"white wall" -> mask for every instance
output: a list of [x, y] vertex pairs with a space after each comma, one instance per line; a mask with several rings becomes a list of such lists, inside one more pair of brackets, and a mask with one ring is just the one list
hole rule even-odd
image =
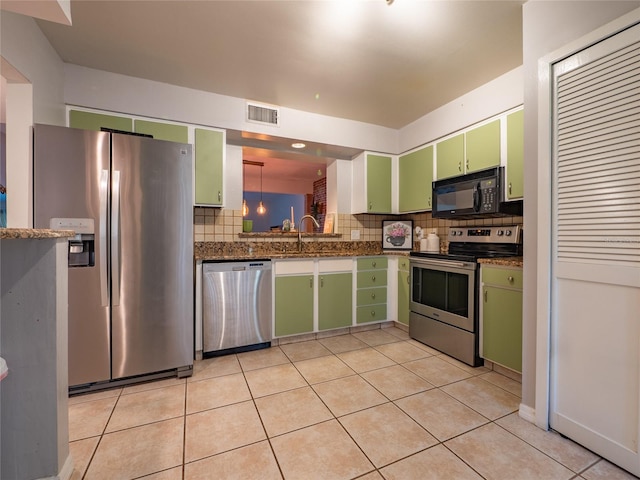
[[[640, 6], [640, 1], [555, 1], [529, 0], [523, 7], [524, 112], [525, 120], [524, 213], [524, 248], [523, 363], [522, 401], [525, 406], [535, 409], [536, 403], [536, 329], [537, 317], [536, 298], [538, 275], [538, 245], [536, 235], [538, 225], [548, 221], [549, 212], [538, 212], [536, 205], [538, 201], [538, 102], [547, 100], [538, 98], [538, 59], [594, 30], [608, 22]], [[543, 284], [549, 285], [549, 278], [541, 278]], [[544, 374], [549, 372], [537, 372]]]
[[65, 112], [63, 98], [63, 63], [46, 39], [33, 19], [20, 15], [2, 11], [0, 18], [1, 34], [0, 55], [31, 83], [9, 83], [5, 89], [6, 99], [7, 130], [6, 171], [7, 203], [7, 226], [12, 227], [32, 227], [31, 136], [30, 126], [34, 123], [65, 124]]
[[523, 104], [523, 68], [519, 67], [435, 110], [406, 126], [400, 130], [399, 149], [398, 153], [403, 153], [425, 143], [430, 143], [437, 139]]
[[167, 84], [66, 64], [65, 69], [65, 102], [72, 105], [106, 110], [226, 129], [233, 129], [316, 142], [393, 153], [397, 150], [398, 131], [370, 124], [320, 115], [282, 107], [280, 109], [280, 127], [266, 126], [245, 121], [245, 100]]

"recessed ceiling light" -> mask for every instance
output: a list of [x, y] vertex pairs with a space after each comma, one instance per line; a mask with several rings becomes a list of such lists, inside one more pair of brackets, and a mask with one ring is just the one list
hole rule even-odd
[[304, 148], [306, 146], [305, 144], [300, 142], [296, 142], [291, 145], [293, 148], [300, 149]]

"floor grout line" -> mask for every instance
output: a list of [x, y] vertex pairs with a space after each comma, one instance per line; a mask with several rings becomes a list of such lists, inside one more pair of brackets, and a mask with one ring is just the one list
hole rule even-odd
[[[471, 376], [440, 385], [433, 385], [428, 379], [409, 369], [405, 364], [440, 356], [422, 348], [426, 356], [400, 363], [377, 348], [386, 345], [407, 343], [410, 347], [421, 348], [402, 338], [386, 343], [372, 345], [352, 334], [346, 334], [367, 345], [363, 347], [350, 350], [340, 351], [336, 353], [317, 339], [308, 342], [316, 342], [328, 350], [329, 354], [294, 360], [295, 355], [288, 355], [281, 345], [275, 347], [285, 358], [286, 362], [255, 368], [246, 368], [251, 364], [246, 362], [244, 367], [239, 354], [234, 354], [239, 367], [239, 372], [216, 375], [184, 382], [184, 396], [182, 414], [182, 452], [181, 477], [185, 478], [187, 465], [262, 442], [266, 440], [281, 477], [285, 478], [281, 462], [276, 453], [272, 440], [311, 427], [325, 423], [335, 421], [372, 466], [373, 470], [354, 478], [362, 477], [381, 470], [437, 446], [441, 445], [474, 472], [483, 478], [475, 468], [448, 447], [447, 442], [489, 425], [493, 424], [534, 450], [541, 453], [550, 460], [562, 466], [574, 474], [572, 478], [576, 478], [603, 460], [599, 457], [577, 472], [529, 442], [523, 437], [496, 422], [517, 413], [517, 408], [494, 419], [488, 418], [470, 405], [446, 392], [443, 388], [477, 378], [490, 386], [520, 399], [521, 397], [499, 384], [487, 380], [481, 377], [491, 372], [505, 378], [509, 382], [519, 382], [494, 370], [490, 369], [475, 374], [459, 367], [453, 363], [446, 362], [451, 366]], [[257, 441], [208, 456], [186, 462], [187, 436], [187, 417], [191, 415], [245, 402], [245, 400], [217, 406], [200, 411], [188, 413], [189, 386], [202, 381], [211, 380], [238, 374], [240, 373], [249, 392], [251, 401], [259, 420], [265, 439]], [[435, 439], [436, 443], [426, 448], [410, 453], [378, 468], [364, 449], [355, 439], [342, 422], [345, 417], [388, 404], [391, 404], [427, 433]], [[437, 390], [486, 419], [486, 422], [441, 441], [409, 413], [403, 410], [396, 402], [431, 391]], [[309, 388], [330, 414], [331, 418], [270, 436], [265, 425], [265, 421], [256, 401], [303, 388]], [[386, 400], [381, 404], [369, 406], [338, 416], [334, 413], [326, 402], [318, 393], [314, 387], [352, 376], [356, 376]], [[393, 399], [388, 396], [373, 383], [362, 375], [399, 366], [429, 384], [431, 388]], [[251, 387], [246, 373], [283, 365], [292, 365], [297, 373], [304, 381], [304, 385], [275, 392], [257, 397]], [[334, 356], [353, 373], [345, 377], [337, 377], [312, 384], [298, 367], [298, 363], [307, 360], [312, 360]], [[370, 370], [357, 371], [339, 356], [346, 353], [365, 349], [370, 349], [391, 361], [391, 365], [377, 367]], [[131, 395], [121, 387], [113, 406], [99, 435], [76, 440], [73, 442], [98, 437], [97, 443], [93, 449], [81, 478], [85, 478], [91, 467], [106, 435], [165, 421], [180, 417], [173, 417], [139, 425], [133, 425], [107, 434], [107, 428], [113, 417], [123, 395]], [[103, 399], [88, 400], [70, 405], [70, 409], [75, 405]], [[146, 392], [155, 389], [150, 388], [130, 394]], [[161, 470], [157, 473], [174, 469], [178, 466]], [[157, 387], [167, 388], [175, 385]]]

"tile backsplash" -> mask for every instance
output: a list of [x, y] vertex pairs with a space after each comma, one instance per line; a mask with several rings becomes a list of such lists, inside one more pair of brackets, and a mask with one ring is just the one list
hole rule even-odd
[[[342, 241], [351, 241], [351, 233], [354, 229], [359, 231], [359, 241], [382, 241], [382, 222], [389, 219], [408, 220], [413, 220], [414, 226], [420, 226], [427, 233], [434, 231], [440, 236], [441, 242], [444, 242], [450, 226], [508, 225], [522, 223], [522, 217], [500, 217], [484, 219], [466, 220], [455, 220], [433, 219], [430, 212], [422, 213], [394, 215], [366, 214], [338, 214], [335, 231], [342, 235]], [[201, 207], [194, 207], [194, 242], [280, 241], [279, 238], [246, 239], [237, 237], [242, 231], [242, 214], [240, 210], [236, 210]], [[336, 242], [335, 237], [327, 240]]]

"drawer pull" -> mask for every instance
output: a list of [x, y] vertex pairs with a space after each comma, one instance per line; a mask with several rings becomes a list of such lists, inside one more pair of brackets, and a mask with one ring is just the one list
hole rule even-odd
[[513, 276], [509, 276], [508, 279], [509, 282], [512, 283], [514, 282], [514, 278]]
[[371, 316], [374, 317], [375, 317], [375, 313], [376, 314], [374, 310], [371, 311]]
[[376, 294], [374, 293], [372, 293], [371, 296], [372, 299], [375, 299], [376, 298]]
[[376, 280], [376, 278], [374, 274], [371, 278], [374, 283]]
[[324, 279], [322, 276], [320, 279], [320, 283], [321, 289], [324, 285]]
[[377, 264], [374, 260], [372, 263], [373, 268], [374, 267], [375, 268]]

